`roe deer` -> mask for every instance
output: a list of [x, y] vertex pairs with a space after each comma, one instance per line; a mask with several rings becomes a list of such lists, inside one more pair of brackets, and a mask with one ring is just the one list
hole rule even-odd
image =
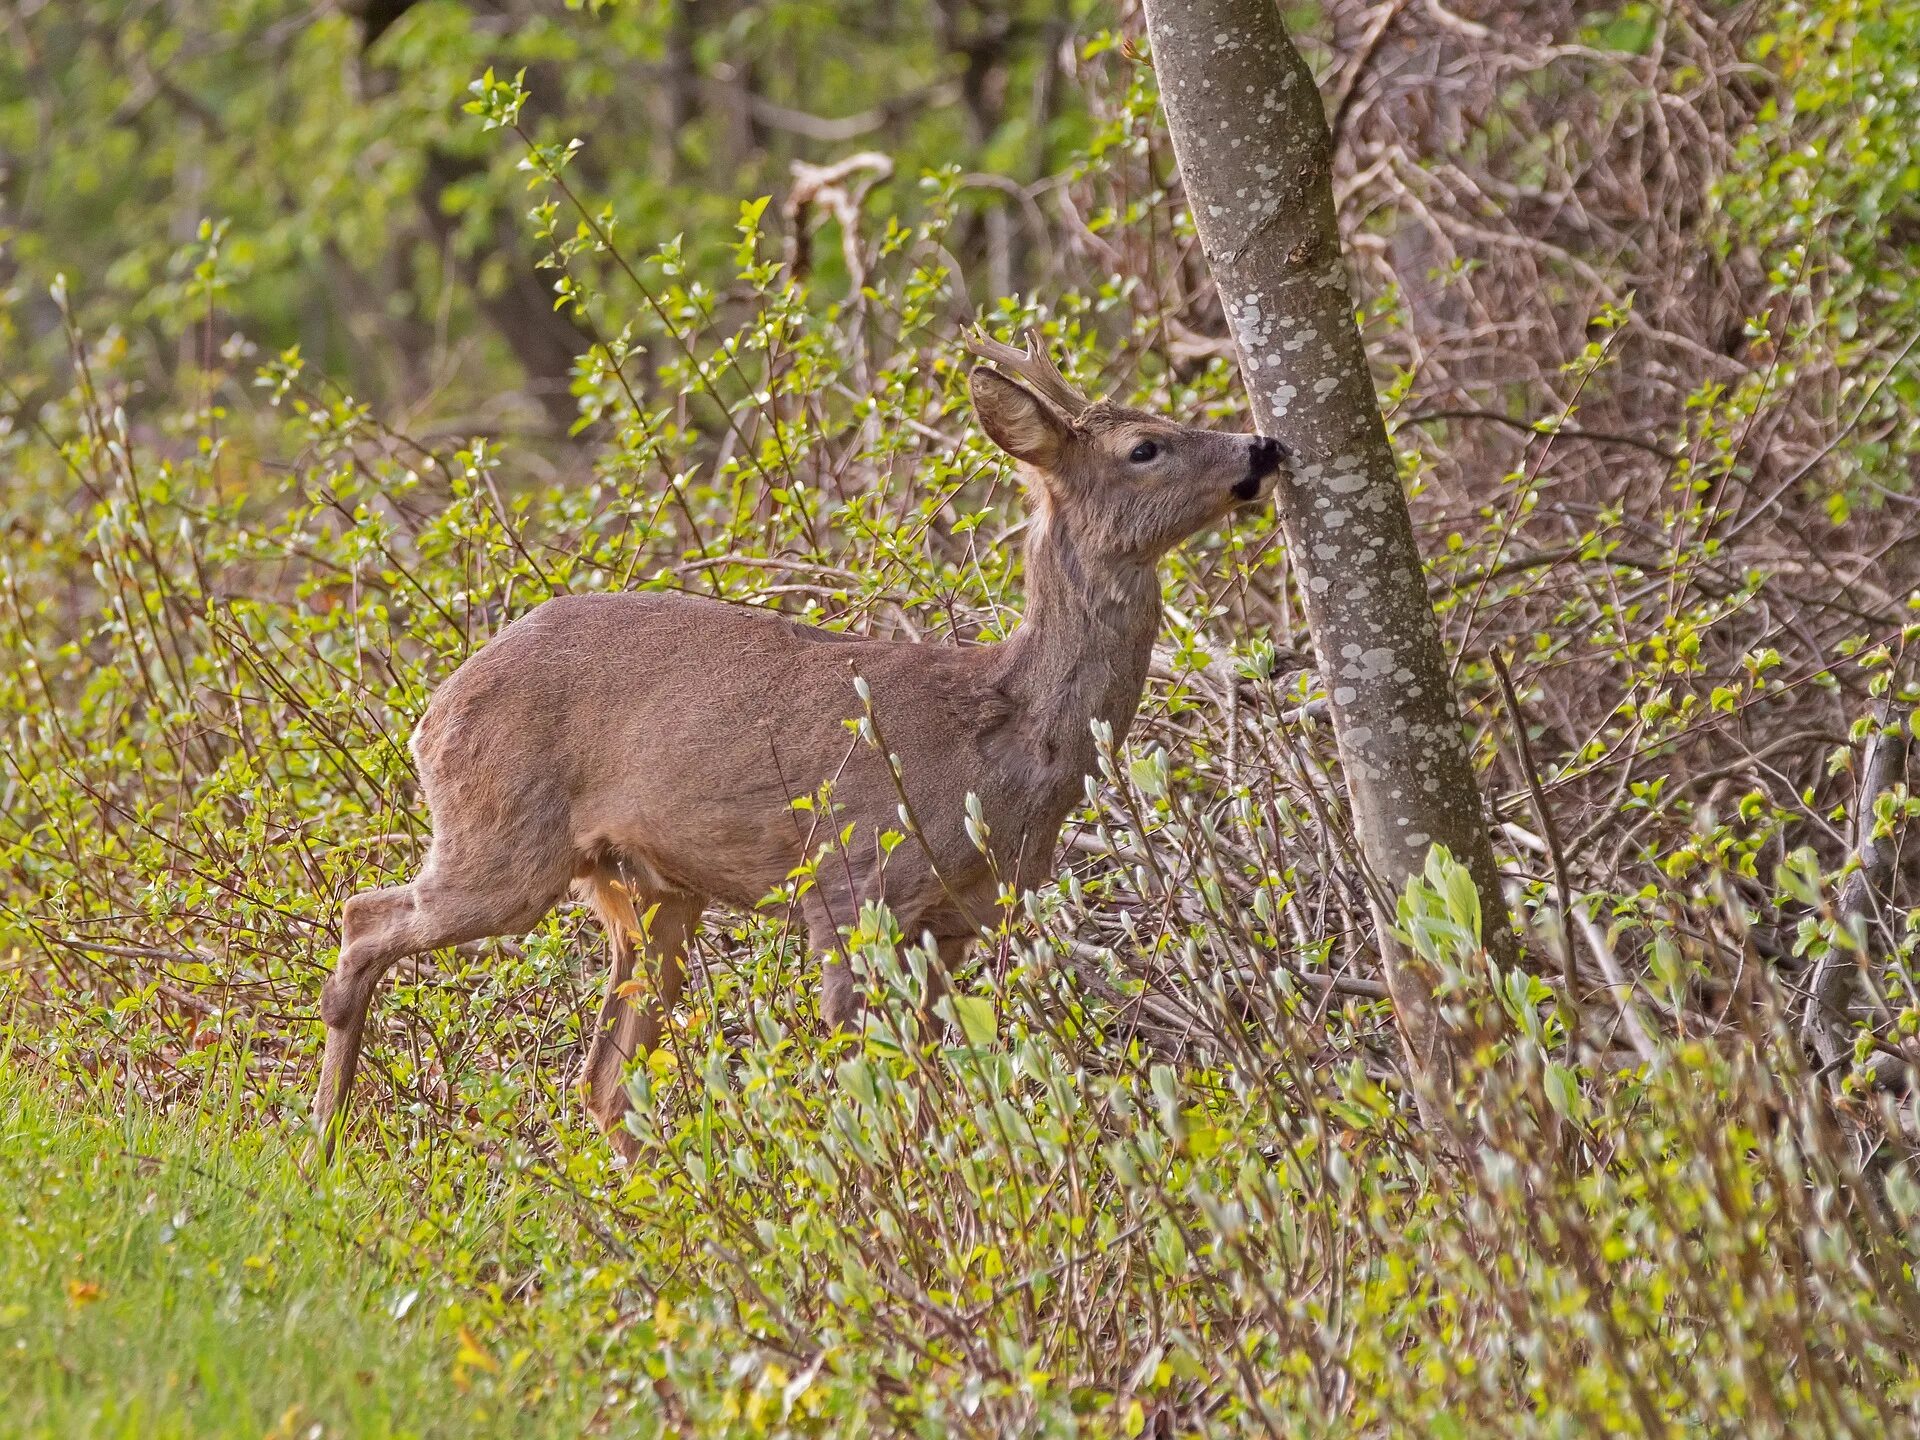
[[[857, 1008], [853, 978], [838, 946], [864, 900], [884, 900], [907, 936], [932, 935], [947, 970], [994, 912], [1001, 884], [1027, 888], [1048, 876], [1057, 836], [1096, 764], [1095, 720], [1124, 737], [1142, 693], [1162, 609], [1156, 563], [1170, 547], [1269, 494], [1289, 450], [1273, 438], [1202, 430], [1081, 396], [1059, 375], [1034, 332], [1028, 353], [977, 335], [969, 391], [983, 431], [1030, 474], [1025, 621], [1003, 644], [948, 646], [846, 637], [757, 609], [674, 593], [585, 594], [552, 598], [512, 623], [458, 668], [433, 696], [411, 742], [433, 823], [427, 860], [413, 883], [354, 895], [344, 906], [341, 954], [320, 1002], [328, 1033], [315, 1113], [325, 1155], [352, 1082], [372, 993], [386, 969], [404, 955], [530, 929], [576, 883], [607, 929], [612, 965], [582, 1076], [590, 1114], [624, 1156], [632, 1157], [623, 1066], [655, 1045], [684, 981], [684, 950], [709, 900], [750, 908], [781, 887], [816, 846], [793, 803], [831, 781], [832, 836], [850, 819], [856, 832], [798, 902], [811, 946], [823, 955], [822, 1020], [842, 1027]], [[918, 835], [883, 855], [878, 836], [899, 826], [902, 789]], [[870, 705], [880, 740], [899, 765], [846, 727]], [[969, 837], [965, 809], [971, 794], [988, 829], [984, 850]], [[636, 951], [652, 971], [646, 999], [635, 995]]]

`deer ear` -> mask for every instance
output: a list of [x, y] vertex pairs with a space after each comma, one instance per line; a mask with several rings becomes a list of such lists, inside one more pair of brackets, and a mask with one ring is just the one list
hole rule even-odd
[[983, 429], [998, 447], [1010, 455], [1043, 470], [1051, 470], [1059, 464], [1069, 439], [1069, 429], [1054, 410], [1028, 389], [989, 367], [976, 367], [969, 376], [969, 389], [975, 413]]

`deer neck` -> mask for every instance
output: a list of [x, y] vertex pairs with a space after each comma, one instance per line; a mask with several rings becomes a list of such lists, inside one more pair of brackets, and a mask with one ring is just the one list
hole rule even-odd
[[1021, 626], [1002, 647], [1001, 688], [1015, 704], [1023, 737], [1078, 791], [1079, 777], [1093, 770], [1097, 753], [1090, 726], [1096, 720], [1111, 726], [1115, 745], [1125, 737], [1140, 701], [1161, 616], [1159, 579], [1152, 561], [1115, 561], [1089, 554], [1059, 517], [1038, 516], [1026, 552], [1027, 613]]

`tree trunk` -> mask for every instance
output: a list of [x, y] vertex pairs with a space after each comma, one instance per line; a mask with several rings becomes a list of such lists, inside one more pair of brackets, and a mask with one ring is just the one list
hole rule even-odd
[[458, 222], [444, 208], [444, 196], [451, 187], [481, 171], [482, 166], [429, 144], [425, 152], [425, 169], [417, 198], [425, 222], [473, 296], [480, 311], [508, 345], [526, 374], [525, 391], [540, 407], [558, 437], [565, 437], [580, 412], [571, 391], [571, 372], [576, 357], [587, 349], [592, 339], [567, 313], [555, 309], [551, 279], [526, 256], [522, 239], [508, 218], [495, 223], [491, 251], [510, 257], [504, 287], [491, 292], [481, 283], [484, 255], [468, 256], [453, 241]]
[[[423, 219], [444, 253], [449, 253], [459, 277], [472, 293], [478, 309], [506, 343], [526, 373], [528, 394], [540, 407], [557, 435], [565, 438], [579, 411], [570, 389], [574, 359], [588, 348], [592, 338], [564, 312], [555, 309], [551, 279], [537, 267], [509, 217], [496, 223], [490, 249], [509, 258], [506, 287], [490, 294], [481, 283], [482, 257], [465, 255], [449, 242], [457, 226], [444, 207], [445, 193], [454, 185], [480, 172], [483, 166], [428, 143], [424, 149], [424, 174], [416, 196]], [[363, 23], [361, 57], [368, 66], [369, 84], [392, 84], [392, 74], [367, 58], [376, 41], [420, 0], [348, 0], [344, 8]]]
[[1432, 972], [1387, 933], [1395, 897], [1423, 866], [1431, 845], [1443, 844], [1470, 870], [1479, 890], [1485, 944], [1503, 964], [1515, 960], [1516, 944], [1496, 873], [1484, 813], [1406, 504], [1357, 325], [1332, 201], [1330, 131], [1311, 73], [1291, 42], [1273, 0], [1146, 0], [1146, 17], [1162, 98], [1186, 193], [1234, 338], [1260, 430], [1288, 442], [1299, 459], [1275, 496], [1326, 686], [1399, 1030], [1429, 1117], [1450, 1086], [1454, 1057], [1434, 1000]]
[[683, 133], [698, 113], [701, 80], [697, 55], [700, 21], [695, 12], [695, 0], [673, 0], [665, 40], [665, 66], [654, 104], [654, 171], [661, 181], [679, 179], [682, 171], [681, 144]]

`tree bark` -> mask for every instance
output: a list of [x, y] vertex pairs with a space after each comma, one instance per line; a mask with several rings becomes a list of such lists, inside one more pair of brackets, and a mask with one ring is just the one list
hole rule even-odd
[[1164, 107], [1186, 193], [1233, 334], [1259, 429], [1290, 444], [1298, 459], [1275, 497], [1326, 687], [1400, 1035], [1429, 1119], [1450, 1088], [1455, 1058], [1433, 994], [1436, 975], [1388, 933], [1395, 900], [1435, 844], [1445, 845], [1471, 872], [1479, 891], [1485, 946], [1506, 965], [1518, 952], [1495, 868], [1484, 812], [1408, 511], [1357, 326], [1332, 198], [1330, 131], [1311, 73], [1290, 40], [1273, 0], [1146, 0], [1146, 19]]

